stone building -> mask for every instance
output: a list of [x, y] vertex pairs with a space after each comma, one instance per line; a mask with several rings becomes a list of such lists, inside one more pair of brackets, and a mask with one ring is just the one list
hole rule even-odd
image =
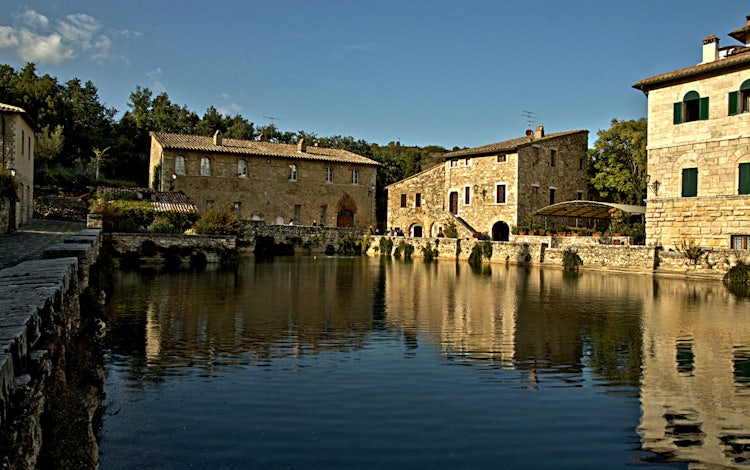
[[341, 227], [365, 227], [375, 224], [375, 191], [377, 162], [345, 150], [308, 146], [301, 140], [297, 145], [243, 140], [225, 139], [218, 130], [212, 137], [151, 132], [150, 175], [151, 188], [161, 191], [181, 191], [191, 198], [201, 213], [211, 208], [221, 208], [233, 211], [241, 220], [262, 220], [269, 224], [293, 224], [310, 225], [316, 223]]
[[648, 186], [646, 228], [647, 243], [674, 248], [695, 244], [708, 247], [750, 249], [750, 14], [744, 26], [728, 34], [743, 44], [720, 47], [718, 38], [712, 35], [704, 39], [702, 49], [702, 62], [696, 65], [641, 80], [633, 86], [648, 96]]
[[588, 130], [567, 131], [545, 135], [543, 127], [538, 126], [536, 132], [528, 131], [526, 136], [475, 148], [459, 150], [445, 154], [445, 162], [388, 186], [388, 228], [400, 228], [407, 235], [418, 237], [425, 236], [435, 237], [450, 223], [455, 223], [461, 237], [481, 233], [490, 234], [493, 240], [509, 240], [510, 226], [517, 225], [536, 210], [553, 203], [586, 198], [587, 193], [586, 174], [586, 155], [588, 143]]
[[17, 184], [16, 201], [9, 206], [8, 222], [7, 226], [0, 227], [0, 233], [4, 233], [29, 222], [33, 216], [33, 186], [34, 164], [34, 133], [37, 126], [22, 108], [0, 103], [0, 146], [1, 150], [0, 163], [0, 171], [11, 175]]

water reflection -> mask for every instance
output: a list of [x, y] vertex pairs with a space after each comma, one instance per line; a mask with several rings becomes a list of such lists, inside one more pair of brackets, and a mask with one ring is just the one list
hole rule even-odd
[[470, 366], [488, 381], [513, 371], [519, 379], [512, 385], [523, 392], [594, 387], [609, 396], [640, 398], [641, 422], [624, 423], [640, 435], [642, 448], [678, 460], [724, 466], [741, 465], [750, 453], [750, 302], [730, 296], [720, 284], [629, 275], [569, 274], [554, 270], [496, 266], [476, 272], [466, 263], [296, 257], [268, 263], [245, 262], [237, 272], [182, 273], [147, 277], [133, 273], [120, 273], [117, 298], [112, 301], [110, 347], [115, 359], [127, 363], [129, 387], [162, 381], [186, 367], [210, 375], [225, 368], [269, 365], [279, 358], [291, 359], [296, 368], [310, 366], [303, 358], [330, 352], [378, 348], [378, 337], [399, 339], [404, 359], [411, 360], [422, 349], [438, 352], [447, 365]]

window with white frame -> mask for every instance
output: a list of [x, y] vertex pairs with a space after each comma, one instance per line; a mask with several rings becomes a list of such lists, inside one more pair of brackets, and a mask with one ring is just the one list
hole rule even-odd
[[358, 169], [353, 169], [352, 172], [352, 184], [358, 184], [359, 182], [359, 173]]
[[241, 178], [247, 178], [248, 176], [248, 165], [246, 160], [239, 160], [238, 163], [238, 169], [237, 176]]
[[298, 179], [298, 167], [296, 164], [293, 164], [289, 165], [289, 180], [292, 181], [297, 181]]
[[185, 157], [181, 155], [179, 155], [175, 157], [175, 174], [178, 175], [184, 175], [186, 174], [185, 165]]
[[507, 156], [506, 154], [496, 155], [496, 162], [499, 163], [506, 163], [507, 161]]
[[326, 167], [326, 177], [325, 181], [328, 183], [333, 183], [334, 179], [334, 175], [333, 168], [331, 167]]

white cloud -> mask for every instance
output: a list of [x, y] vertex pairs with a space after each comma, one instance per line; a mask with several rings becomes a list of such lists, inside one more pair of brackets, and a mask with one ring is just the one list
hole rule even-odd
[[[12, 49], [18, 57], [28, 62], [57, 64], [84, 55], [91, 60], [100, 61], [115, 59], [111, 54], [112, 41], [99, 21], [91, 16], [79, 13], [68, 15], [63, 19], [52, 22], [45, 16], [33, 10], [28, 10], [13, 15], [13, 25], [0, 25], [0, 49]], [[135, 34], [129, 31], [128, 35]]]
[[152, 80], [152, 84], [151, 89], [157, 93], [166, 92], [166, 88], [160, 79], [162, 75], [162, 71], [160, 67], [157, 68], [145, 73], [147, 77]]

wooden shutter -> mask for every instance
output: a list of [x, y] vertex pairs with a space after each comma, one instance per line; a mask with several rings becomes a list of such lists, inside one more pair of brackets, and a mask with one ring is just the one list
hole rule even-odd
[[697, 184], [698, 168], [684, 168], [682, 171], [682, 197], [693, 197], [697, 196]]
[[741, 195], [745, 195], [750, 194], [750, 163], [740, 163], [739, 166], [739, 189], [738, 193]]
[[699, 116], [699, 120], [705, 120], [709, 119], [709, 97], [700, 98]]
[[673, 123], [676, 124], [680, 124], [683, 122], [682, 119], [682, 115], [683, 103], [681, 102], [676, 102], [673, 106]]
[[734, 91], [729, 93], [728, 106], [728, 115], [735, 115], [739, 113], [739, 91]]

